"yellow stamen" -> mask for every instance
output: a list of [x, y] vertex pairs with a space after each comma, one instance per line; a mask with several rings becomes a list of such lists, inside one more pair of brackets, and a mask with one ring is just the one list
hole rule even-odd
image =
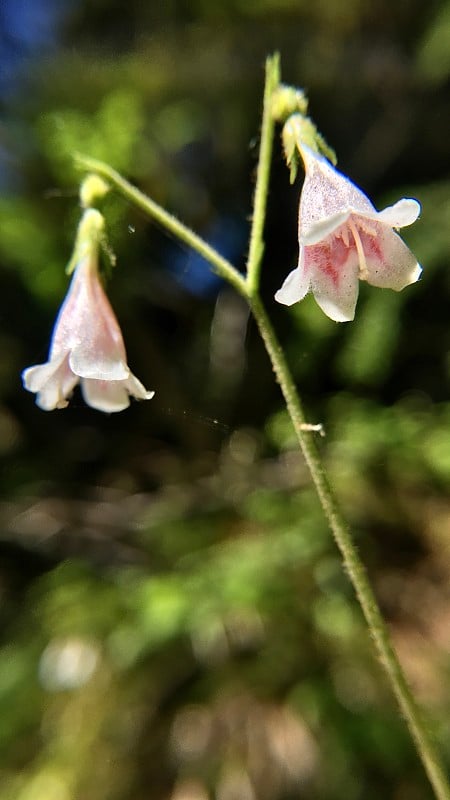
[[358, 255], [359, 261], [359, 278], [362, 280], [368, 280], [369, 276], [366, 260], [360, 236], [356, 226], [350, 216], [348, 223], [349, 227], [352, 232], [356, 247]]
[[358, 227], [363, 231], [369, 235], [374, 236], [378, 235], [377, 234], [377, 228], [370, 224], [370, 221], [360, 217], [359, 219], [358, 217]]
[[346, 224], [345, 223], [342, 227], [339, 235], [340, 235], [343, 241], [344, 245], [348, 248], [349, 244], [349, 232]]

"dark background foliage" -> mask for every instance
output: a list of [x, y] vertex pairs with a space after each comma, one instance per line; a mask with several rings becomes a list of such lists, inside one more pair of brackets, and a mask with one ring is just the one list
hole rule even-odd
[[311, 297], [289, 311], [273, 303], [273, 294], [297, 259], [296, 220], [300, 181], [291, 187], [278, 140], [273, 160], [263, 272], [263, 293], [304, 398], [309, 419], [323, 422], [328, 433], [319, 445], [390, 625], [399, 655], [449, 763], [449, 536], [448, 265], [450, 214], [448, 166], [450, 15], [449, 3], [274, 0], [244, 0], [144, 3], [133, 0], [4, 0], [0, 5], [0, 183], [0, 251], [2, 282], [0, 398], [0, 448], [2, 483], [0, 561], [0, 789], [5, 800], [208, 800], [359, 800], [421, 800], [432, 796], [375, 657], [357, 605], [311, 487], [266, 356], [243, 302], [193, 255], [117, 196], [107, 197], [104, 210], [118, 263], [107, 289], [124, 331], [131, 368], [157, 396], [110, 418], [85, 407], [77, 391], [67, 410], [44, 414], [21, 387], [20, 370], [45, 359], [53, 321], [67, 285], [65, 272], [79, 215], [77, 174], [71, 156], [74, 150], [105, 159], [205, 237], [239, 266], [244, 266], [257, 155], [265, 56], [279, 49], [284, 81], [307, 88], [312, 116], [338, 156], [340, 169], [361, 185], [380, 207], [406, 194], [423, 202], [422, 219], [404, 235], [425, 269], [422, 282], [398, 294], [362, 286], [355, 323], [336, 325], [322, 315]]

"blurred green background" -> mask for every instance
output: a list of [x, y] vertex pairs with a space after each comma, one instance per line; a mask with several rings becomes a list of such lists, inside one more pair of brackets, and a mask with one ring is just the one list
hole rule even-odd
[[4, 0], [0, 5], [0, 175], [1, 343], [0, 450], [2, 477], [0, 564], [0, 795], [3, 800], [312, 800], [420, 800], [433, 797], [373, 652], [359, 609], [310, 484], [265, 353], [242, 300], [209, 272], [207, 266], [115, 195], [103, 206], [118, 263], [107, 290], [123, 328], [131, 368], [156, 397], [110, 418], [85, 407], [78, 393], [65, 411], [44, 413], [21, 387], [20, 370], [45, 359], [52, 325], [68, 282], [65, 272], [79, 215], [74, 149], [106, 160], [195, 229], [240, 267], [244, 262], [257, 155], [265, 56], [279, 49], [284, 81], [307, 88], [312, 115], [347, 173], [382, 207], [401, 196], [416, 196], [424, 205], [421, 219], [404, 237], [424, 267], [423, 281], [398, 294], [362, 285], [355, 323], [336, 325], [322, 314], [311, 297], [288, 311], [271, 298], [297, 259], [296, 220], [300, 181], [291, 187], [278, 140], [274, 152], [262, 288], [312, 421], [324, 423], [328, 435], [318, 442], [416, 694], [429, 711], [433, 734], [450, 766], [450, 546], [449, 337], [448, 333], [450, 216], [449, 144], [450, 6], [449, 2], [333, 0], [169, 0], [159, 3], [116, 0]]

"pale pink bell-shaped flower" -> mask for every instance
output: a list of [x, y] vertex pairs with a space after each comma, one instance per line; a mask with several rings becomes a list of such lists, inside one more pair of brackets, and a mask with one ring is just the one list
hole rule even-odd
[[102, 286], [97, 267], [96, 247], [87, 249], [75, 269], [69, 290], [61, 308], [54, 327], [48, 362], [25, 369], [22, 375], [25, 389], [37, 393], [36, 403], [45, 411], [65, 407], [76, 384], [80, 381], [83, 395], [87, 404], [96, 409], [106, 412], [120, 411], [129, 406], [129, 395], [139, 399], [150, 399], [155, 393], [146, 390], [139, 380], [132, 374], [127, 364], [126, 353], [120, 327]]
[[300, 150], [305, 166], [305, 179], [301, 195], [299, 214], [299, 265], [288, 276], [274, 298], [282, 304], [291, 305], [301, 300], [311, 291], [320, 307], [331, 319], [339, 322], [353, 320], [358, 294], [358, 279], [365, 280], [372, 285], [399, 291], [418, 280], [422, 270], [414, 256], [394, 230], [414, 223], [420, 213], [420, 205], [416, 199], [402, 199], [378, 213], [365, 194], [321, 156], [302, 144]]

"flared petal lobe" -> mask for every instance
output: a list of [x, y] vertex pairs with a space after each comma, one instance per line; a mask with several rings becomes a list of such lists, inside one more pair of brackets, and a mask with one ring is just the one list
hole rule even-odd
[[330, 318], [337, 322], [350, 321], [354, 318], [355, 310], [358, 294], [358, 259], [357, 254], [351, 247], [346, 247], [342, 239], [334, 241], [330, 238], [314, 246], [300, 246], [299, 266], [287, 278], [279, 291], [274, 295], [277, 301], [286, 305], [291, 305], [303, 298], [310, 289], [313, 293], [317, 303]]
[[300, 265], [287, 276], [282, 286], [275, 295], [275, 299], [280, 303], [285, 305], [290, 306], [298, 302], [304, 298], [310, 289], [310, 280], [304, 269], [303, 258]]
[[358, 283], [358, 262], [357, 255], [352, 248], [346, 247], [341, 239], [331, 244], [327, 239], [324, 243], [309, 247], [303, 247], [303, 259], [308, 265], [308, 271], [311, 275], [310, 286], [316, 301], [325, 314], [337, 322], [352, 321], [354, 317], [359, 288]]
[[361, 231], [360, 236], [364, 252], [367, 271], [367, 280], [371, 285], [381, 288], [388, 288], [398, 291], [415, 282], [420, 278], [422, 270], [415, 257], [397, 233], [388, 227], [375, 222], [375, 233], [371, 235]]
[[396, 202], [393, 206], [387, 207], [380, 212], [378, 212], [376, 216], [379, 221], [394, 228], [400, 228], [408, 226], [414, 223], [418, 218], [421, 211], [421, 207], [419, 202], [412, 198], [404, 198]]
[[48, 363], [27, 368], [22, 374], [24, 387], [28, 390], [37, 394], [36, 403], [43, 410], [51, 410], [65, 408], [68, 404], [67, 398], [72, 392], [79, 378], [70, 370], [67, 355], [63, 354], [61, 356]]

